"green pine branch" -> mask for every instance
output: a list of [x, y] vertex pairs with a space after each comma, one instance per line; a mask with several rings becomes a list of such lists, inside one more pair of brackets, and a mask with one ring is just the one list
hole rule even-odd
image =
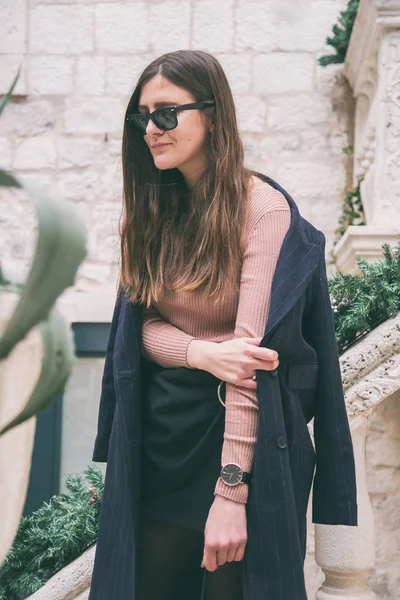
[[366, 225], [364, 210], [361, 197], [360, 186], [364, 178], [360, 178], [356, 187], [345, 194], [341, 209], [341, 215], [338, 221], [339, 225], [335, 232], [334, 247], [344, 234], [350, 225]]
[[339, 23], [334, 25], [332, 29], [333, 33], [333, 36], [327, 38], [325, 42], [335, 50], [335, 54], [325, 55], [318, 59], [319, 64], [324, 67], [330, 64], [337, 64], [344, 63], [358, 9], [360, 0], [349, 0], [348, 6], [345, 10], [340, 12]]
[[383, 254], [383, 260], [369, 261], [364, 258], [358, 257], [357, 263], [361, 271], [361, 275], [341, 274], [334, 274], [329, 280], [329, 288], [333, 310], [337, 341], [340, 354], [365, 336], [383, 322], [396, 316], [400, 311], [400, 233], [399, 242], [392, 248], [389, 243], [382, 244]]
[[99, 518], [104, 485], [102, 472], [96, 467], [88, 466], [84, 472], [87, 481], [91, 484], [89, 488], [80, 474], [67, 475], [65, 481], [68, 492], [53, 497], [35, 512], [21, 519], [20, 525], [12, 547], [0, 567], [0, 600], [21, 600], [41, 588], [53, 575], [82, 554], [97, 540]]

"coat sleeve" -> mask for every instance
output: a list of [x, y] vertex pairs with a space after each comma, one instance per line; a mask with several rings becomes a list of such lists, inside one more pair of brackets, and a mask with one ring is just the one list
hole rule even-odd
[[322, 238], [321, 259], [313, 280], [312, 321], [312, 343], [317, 353], [319, 368], [316, 408], [314, 418], [314, 433], [316, 456], [316, 466], [313, 486], [312, 507], [312, 522], [333, 525], [337, 524], [357, 526], [357, 499], [355, 465], [352, 441], [344, 397], [339, 357], [332, 308], [330, 299], [324, 252], [326, 239], [320, 231]]
[[101, 386], [101, 392], [98, 419], [97, 435], [95, 441], [92, 460], [96, 462], [107, 462], [109, 441], [114, 415], [116, 398], [115, 397], [113, 367], [113, 352], [118, 323], [122, 297], [121, 287], [118, 292], [112, 318], [107, 348]]

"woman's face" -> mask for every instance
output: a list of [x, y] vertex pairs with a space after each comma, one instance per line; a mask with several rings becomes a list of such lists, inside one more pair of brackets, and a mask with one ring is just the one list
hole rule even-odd
[[[180, 170], [185, 179], [188, 186], [192, 187], [200, 177], [207, 166], [206, 147], [206, 139], [211, 127], [211, 117], [206, 115], [204, 110], [177, 111], [178, 126], [174, 129], [169, 131], [160, 130], [150, 119], [144, 138], [150, 150], [156, 167], [161, 170], [176, 168]], [[174, 106], [196, 102], [196, 98], [188, 91], [175, 85], [161, 75], [156, 75], [142, 87], [139, 100], [139, 112], [148, 113], [164, 106]], [[153, 147], [160, 144], [166, 144], [159, 148]]]

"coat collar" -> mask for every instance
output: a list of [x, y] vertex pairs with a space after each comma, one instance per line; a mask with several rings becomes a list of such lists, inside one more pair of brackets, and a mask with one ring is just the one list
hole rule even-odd
[[289, 204], [291, 212], [291, 223], [283, 242], [274, 274], [272, 285], [270, 309], [263, 339], [260, 345], [264, 345], [266, 338], [292, 308], [303, 293], [323, 253], [324, 237], [322, 233], [301, 216], [296, 204], [288, 192], [272, 179], [264, 174], [253, 171], [253, 173], [268, 183], [283, 194]]

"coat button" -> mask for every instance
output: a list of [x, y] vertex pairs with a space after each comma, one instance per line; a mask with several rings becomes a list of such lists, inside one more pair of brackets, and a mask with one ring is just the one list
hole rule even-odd
[[287, 445], [286, 440], [284, 436], [278, 436], [276, 440], [277, 444], [279, 448], [285, 448]]
[[267, 371], [269, 372], [271, 376], [277, 376], [278, 374], [278, 373], [277, 369], [275, 369]]

